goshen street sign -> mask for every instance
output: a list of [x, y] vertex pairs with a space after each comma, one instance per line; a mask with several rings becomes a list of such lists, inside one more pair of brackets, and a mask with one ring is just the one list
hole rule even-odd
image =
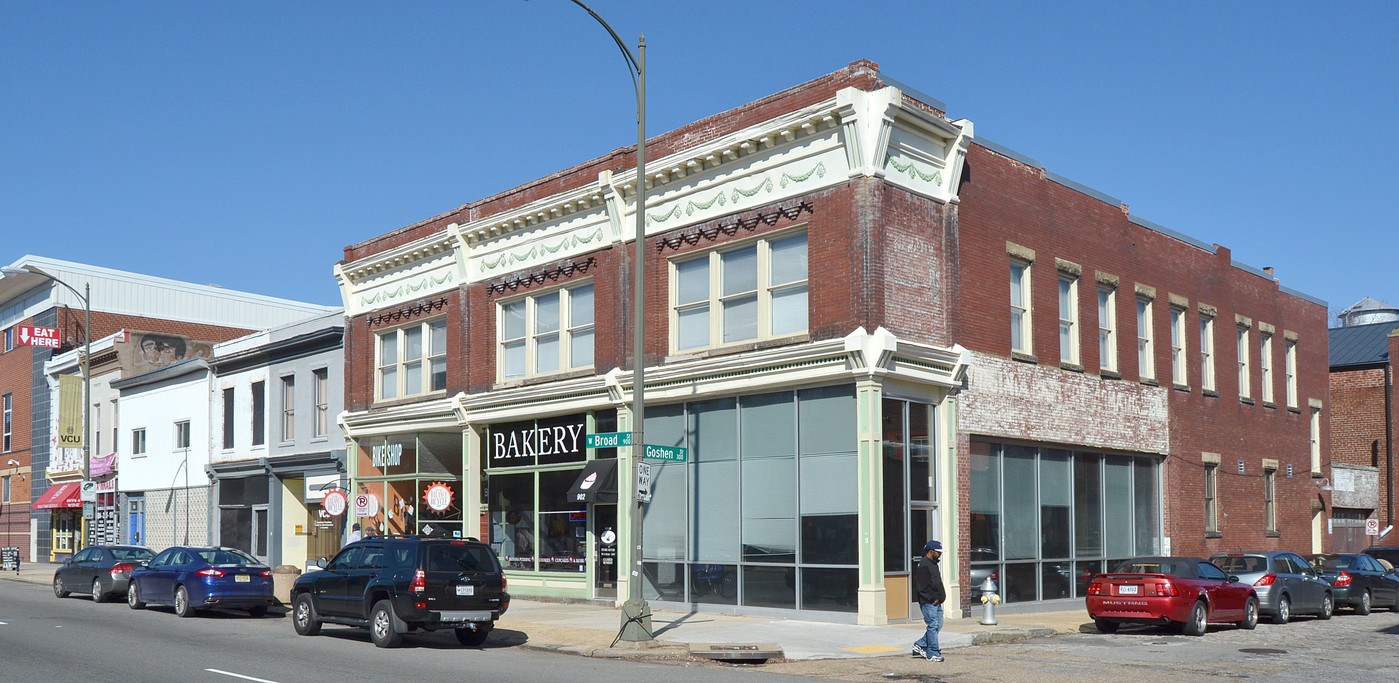
[[687, 458], [687, 449], [680, 447], [675, 447], [661, 446], [645, 444], [643, 454], [645, 458], [678, 462], [686, 462]]
[[603, 433], [589, 434], [585, 435], [585, 448], [592, 448], [627, 447], [632, 446], [632, 432], [614, 432], [612, 433]]
[[17, 329], [17, 344], [38, 347], [60, 349], [60, 335], [58, 329], [38, 326], [20, 325]]

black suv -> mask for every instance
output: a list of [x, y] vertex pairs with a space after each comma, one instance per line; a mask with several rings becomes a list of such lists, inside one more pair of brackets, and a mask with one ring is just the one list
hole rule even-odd
[[449, 539], [406, 535], [375, 537], [347, 545], [331, 561], [318, 560], [317, 565], [324, 568], [301, 575], [292, 586], [293, 625], [298, 635], [316, 635], [324, 622], [369, 628], [373, 642], [379, 647], [395, 647], [409, 631], [454, 628], [458, 641], [465, 645], [483, 644], [497, 619], [508, 609], [509, 597], [501, 567], [489, 546], [475, 539]]

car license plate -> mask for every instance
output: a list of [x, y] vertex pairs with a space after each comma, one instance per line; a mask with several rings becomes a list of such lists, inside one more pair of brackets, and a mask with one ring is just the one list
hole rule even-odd
[[239, 574], [235, 576], [235, 582], [242, 583], [247, 583], [251, 581], [251, 576], [246, 574]]
[[457, 596], [474, 596], [474, 586], [468, 585], [459, 585], [455, 587]]
[[1139, 586], [1133, 585], [1123, 585], [1118, 587], [1118, 594], [1123, 595], [1134, 595], [1138, 594]]

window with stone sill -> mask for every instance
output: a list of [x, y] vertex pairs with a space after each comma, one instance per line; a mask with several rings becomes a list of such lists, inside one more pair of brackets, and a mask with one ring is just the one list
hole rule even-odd
[[1152, 310], [1153, 302], [1146, 298], [1138, 298], [1136, 303], [1137, 317], [1137, 341], [1139, 378], [1144, 379], [1155, 379], [1154, 356], [1154, 345], [1152, 323]]
[[594, 362], [594, 285], [589, 283], [529, 295], [502, 302], [498, 306], [498, 376], [503, 380], [521, 379], [592, 367]]
[[1186, 311], [1182, 308], [1171, 307], [1171, 330], [1172, 382], [1177, 385], [1184, 385], [1188, 384], [1186, 352]]
[[1098, 291], [1098, 310], [1100, 371], [1117, 372], [1116, 326], [1115, 303], [1116, 292], [1115, 288], [1101, 286]]
[[377, 372], [376, 392], [378, 400], [389, 400], [446, 390], [446, 318], [437, 318], [381, 332], [376, 335], [377, 354]]
[[1296, 358], [1297, 342], [1288, 340], [1285, 345], [1286, 402], [1288, 407], [1293, 408], [1298, 407], [1297, 396]]
[[1060, 362], [1072, 365], [1079, 364], [1079, 348], [1077, 319], [1078, 297], [1078, 278], [1061, 273], [1058, 280], [1059, 312]]
[[759, 239], [670, 262], [670, 320], [672, 350], [678, 353], [793, 336], [808, 331], [808, 268], [807, 233], [803, 231]]
[[1010, 275], [1009, 279], [1011, 308], [1010, 315], [1011, 350], [1018, 353], [1033, 355], [1031, 315], [1031, 264], [1014, 258], [1010, 264]]
[[1272, 370], [1272, 335], [1267, 333], [1260, 333], [1260, 365], [1259, 365], [1261, 385], [1260, 398], [1265, 403], [1274, 403], [1274, 394], [1272, 384], [1273, 377]]
[[1240, 324], [1236, 330], [1239, 395], [1241, 399], [1251, 398], [1251, 375], [1248, 349], [1250, 328]]

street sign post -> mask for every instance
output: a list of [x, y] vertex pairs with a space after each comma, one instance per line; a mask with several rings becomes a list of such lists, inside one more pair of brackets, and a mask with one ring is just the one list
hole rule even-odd
[[585, 448], [631, 447], [633, 432], [613, 432], [611, 433], [603, 433], [589, 434], [585, 435]]
[[675, 447], [652, 445], [648, 444], [644, 446], [644, 457], [650, 459], [663, 460], [677, 462], [687, 462], [687, 449], [682, 447]]

